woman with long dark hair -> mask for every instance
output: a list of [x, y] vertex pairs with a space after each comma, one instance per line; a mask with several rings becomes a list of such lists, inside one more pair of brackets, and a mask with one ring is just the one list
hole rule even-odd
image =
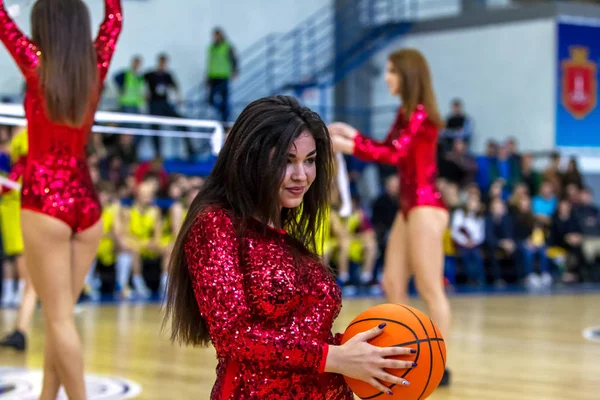
[[171, 259], [165, 322], [171, 322], [171, 340], [193, 345], [213, 344], [218, 356], [217, 379], [210, 399], [265, 399], [269, 398], [344, 399], [350, 400], [354, 397], [339, 373], [366, 381], [386, 394], [390, 390], [382, 383], [407, 384], [406, 380], [388, 374], [383, 368], [411, 368], [414, 363], [386, 358], [395, 355], [412, 353], [408, 348], [377, 348], [366, 342], [382, 332], [385, 324], [357, 336], [340, 347], [339, 337], [331, 334], [332, 325], [341, 308], [341, 295], [332, 273], [320, 262], [315, 238], [327, 211], [334, 161], [328, 130], [318, 116], [289, 97], [280, 96], [257, 100], [245, 108], [231, 130], [210, 175], [192, 204], [175, 243]]
[[[402, 210], [395, 219], [388, 240], [384, 262], [383, 288], [389, 301], [395, 303], [408, 303], [408, 281], [413, 273], [419, 293], [425, 302], [433, 320], [447, 338], [451, 321], [451, 312], [443, 283], [443, 236], [448, 224], [448, 213], [436, 184], [438, 170], [436, 156], [439, 129], [444, 125], [438, 109], [428, 64], [424, 56], [416, 49], [404, 49], [390, 54], [385, 77], [390, 93], [400, 97], [402, 105], [384, 143], [377, 142], [361, 134], [353, 127], [344, 123], [334, 123], [329, 126], [335, 151], [353, 155], [365, 161], [379, 162], [397, 166], [401, 182], [400, 201]], [[442, 385], [448, 382], [450, 375], [446, 373]]]
[[83, 286], [85, 277], [95, 257], [97, 247], [102, 235], [101, 207], [93, 186], [85, 156], [85, 147], [90, 133], [102, 88], [122, 25], [121, 0], [105, 0], [105, 16], [95, 43], [90, 36], [91, 28], [89, 11], [83, 0], [38, 0], [33, 7], [31, 15], [32, 39], [27, 38], [12, 20], [4, 7], [4, 1], [0, 0], [0, 38], [14, 59], [26, 80], [25, 111], [28, 124], [29, 152], [23, 178], [21, 219], [27, 268], [36, 291], [40, 297], [44, 314], [45, 334], [44, 378], [41, 399], [56, 399], [59, 387], [63, 385], [70, 399], [86, 399], [82, 350], [73, 315], [75, 302]]

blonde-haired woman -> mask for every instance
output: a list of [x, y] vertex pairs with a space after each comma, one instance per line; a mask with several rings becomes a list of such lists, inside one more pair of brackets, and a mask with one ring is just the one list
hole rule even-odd
[[[437, 170], [436, 154], [439, 129], [444, 125], [439, 113], [427, 61], [418, 50], [404, 49], [390, 54], [385, 77], [391, 94], [401, 97], [402, 104], [385, 142], [381, 143], [370, 139], [348, 124], [337, 122], [329, 126], [335, 151], [351, 154], [365, 161], [374, 161], [398, 166], [401, 183], [401, 212], [396, 217], [389, 237], [385, 255], [384, 275], [382, 282], [388, 301], [398, 303], [408, 303], [408, 284], [410, 277], [414, 275], [417, 287], [428, 308], [430, 315], [444, 335], [448, 336], [451, 320], [451, 311], [443, 284], [443, 236], [448, 224], [448, 212], [436, 186]], [[442, 383], [447, 384], [450, 380], [447, 372]]]

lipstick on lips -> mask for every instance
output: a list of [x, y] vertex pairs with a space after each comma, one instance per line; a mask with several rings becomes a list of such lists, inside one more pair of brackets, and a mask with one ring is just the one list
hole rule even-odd
[[295, 186], [293, 187], [286, 187], [285, 191], [286, 190], [292, 194], [297, 196], [303, 194], [305, 190], [305, 187], [301, 186]]

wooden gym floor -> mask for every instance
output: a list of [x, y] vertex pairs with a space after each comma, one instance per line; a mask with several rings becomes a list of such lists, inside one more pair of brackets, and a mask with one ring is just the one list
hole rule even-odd
[[[582, 335], [584, 328], [600, 325], [600, 293], [549, 296], [539, 295], [456, 296], [451, 299], [454, 315], [454, 325], [449, 340], [449, 365], [453, 374], [453, 382], [450, 388], [440, 389], [430, 398], [434, 400], [589, 400], [600, 398], [600, 343], [585, 340]], [[84, 310], [77, 315], [78, 325], [83, 338], [87, 373], [118, 376], [138, 382], [142, 387], [141, 399], [208, 399], [213, 382], [215, 361], [213, 349], [189, 349], [172, 346], [164, 334], [160, 333], [161, 311], [157, 304], [127, 303], [118, 305], [84, 305]], [[29, 351], [24, 355], [0, 349], [0, 367], [23, 367], [38, 369], [42, 364], [42, 331], [41, 314], [37, 311]], [[361, 311], [380, 302], [373, 299], [354, 299], [345, 301], [343, 311], [336, 323], [336, 331], [341, 330]], [[0, 333], [11, 329], [16, 314], [15, 310], [0, 310]], [[422, 303], [414, 300], [413, 304], [421, 309]]]

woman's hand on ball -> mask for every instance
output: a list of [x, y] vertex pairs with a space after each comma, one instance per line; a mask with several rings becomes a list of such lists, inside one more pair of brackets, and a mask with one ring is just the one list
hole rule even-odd
[[371, 345], [367, 342], [384, 332], [385, 323], [357, 335], [341, 346], [330, 346], [326, 364], [325, 371], [337, 373], [366, 382], [384, 393], [390, 393], [389, 389], [379, 381], [402, 385], [410, 384], [405, 379], [395, 376], [385, 371], [385, 369], [403, 369], [415, 367], [413, 361], [394, 360], [386, 357], [414, 354], [414, 349], [399, 347], [390, 347], [384, 348]]
[[358, 131], [350, 125], [342, 122], [336, 122], [329, 125], [328, 128], [332, 140], [334, 151], [352, 155], [354, 152], [354, 138], [358, 135]]

